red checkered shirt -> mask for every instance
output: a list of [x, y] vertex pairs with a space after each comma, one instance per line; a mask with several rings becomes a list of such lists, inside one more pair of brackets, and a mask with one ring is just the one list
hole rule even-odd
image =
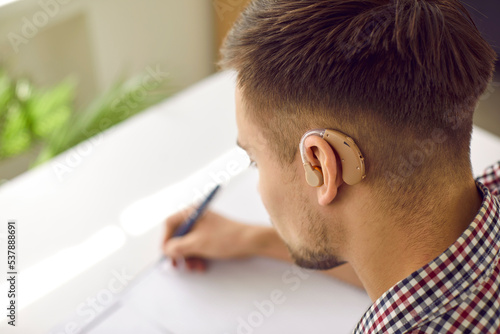
[[482, 176], [476, 179], [476, 184], [483, 196], [482, 206], [474, 220], [458, 239], [444, 252], [431, 262], [419, 269], [384, 293], [366, 312], [354, 331], [355, 334], [370, 333], [500, 333], [500, 202], [500, 161], [486, 170]]

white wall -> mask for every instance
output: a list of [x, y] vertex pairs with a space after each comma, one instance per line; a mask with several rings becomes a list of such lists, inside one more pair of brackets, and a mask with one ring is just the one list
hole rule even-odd
[[204, 0], [187, 0], [183, 1], [163, 0], [21, 0], [0, 8], [0, 61], [15, 75], [26, 74], [42, 85], [50, 85], [72, 74], [80, 79], [79, 93], [80, 101], [87, 101], [97, 93], [102, 91], [118, 78], [135, 74], [145, 70], [149, 66], [169, 73], [169, 81], [174, 88], [181, 89], [201, 79], [214, 71], [214, 31], [212, 2]]
[[94, 55], [96, 62], [99, 87], [105, 87], [124, 69], [134, 72], [142, 71], [149, 64], [159, 65], [161, 69], [169, 72], [176, 86], [184, 87], [197, 81], [214, 70], [214, 32], [211, 2], [204, 0], [186, 0], [182, 1], [166, 0], [107, 0], [105, 1], [91, 1], [88, 24], [91, 38], [94, 42]]

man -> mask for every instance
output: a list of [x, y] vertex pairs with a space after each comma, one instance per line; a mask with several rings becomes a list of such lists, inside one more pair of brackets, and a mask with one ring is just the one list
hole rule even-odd
[[[470, 161], [470, 144], [473, 111], [491, 79], [496, 55], [480, 35], [464, 7], [456, 0], [310, 0], [258, 0], [251, 3], [236, 23], [224, 43], [222, 66], [237, 71], [236, 110], [239, 143], [258, 166], [260, 195], [275, 228], [246, 226], [209, 212], [190, 234], [182, 238], [170, 239], [173, 230], [182, 222], [186, 211], [168, 218], [164, 249], [166, 255], [188, 257], [190, 268], [203, 270], [205, 263], [198, 258], [227, 258], [260, 255], [293, 261], [302, 267], [326, 270], [330, 274], [364, 287], [374, 303], [357, 325], [355, 333], [496, 333], [500, 331], [499, 199], [495, 197], [500, 186], [500, 164], [495, 165], [482, 179], [473, 180]], [[322, 135], [307, 136], [303, 142], [304, 163], [298, 151], [302, 135], [313, 129], [337, 130], [347, 147], [334, 146]], [[317, 183], [306, 180], [304, 168], [321, 180]], [[345, 173], [360, 173], [357, 182], [347, 182]]]

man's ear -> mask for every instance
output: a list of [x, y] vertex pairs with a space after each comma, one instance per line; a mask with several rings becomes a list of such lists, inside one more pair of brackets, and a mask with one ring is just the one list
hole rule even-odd
[[338, 189], [343, 182], [342, 175], [342, 167], [336, 151], [332, 148], [326, 140], [318, 136], [310, 136], [305, 139], [304, 146], [307, 158], [311, 165], [321, 168], [323, 176], [323, 184], [317, 188], [318, 204], [325, 206], [331, 203], [337, 195]]

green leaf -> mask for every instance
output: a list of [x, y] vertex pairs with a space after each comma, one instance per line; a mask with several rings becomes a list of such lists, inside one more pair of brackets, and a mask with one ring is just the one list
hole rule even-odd
[[14, 104], [7, 112], [5, 123], [1, 136], [0, 154], [0, 158], [5, 158], [19, 154], [29, 149], [32, 143], [32, 138], [28, 128], [26, 115], [22, 113], [22, 110], [19, 104]]
[[71, 105], [74, 98], [74, 93], [75, 87], [73, 82], [66, 81], [48, 91], [35, 93], [30, 99], [26, 101], [27, 113], [30, 118], [34, 135], [40, 139], [49, 138], [53, 132], [64, 126], [70, 117], [72, 112]]
[[11, 157], [30, 149], [36, 143], [41, 141], [44, 145], [42, 151], [37, 159], [37, 163], [43, 162], [93, 136], [123, 121], [166, 98], [169, 94], [165, 81], [156, 87], [149, 82], [149, 86], [145, 85], [147, 74], [140, 75], [125, 81], [119, 81], [86, 108], [75, 113], [73, 106], [76, 86], [74, 81], [66, 80], [49, 89], [41, 90], [34, 86], [30, 80], [22, 78], [15, 80], [9, 77], [7, 73], [0, 68], [0, 159]]
[[143, 84], [145, 75], [141, 75], [123, 82], [119, 82], [114, 85], [104, 94], [97, 99], [84, 110], [74, 114], [68, 122], [66, 127], [62, 128], [55, 132], [48, 144], [37, 159], [37, 163], [40, 163], [119, 123], [166, 98], [169, 94], [166, 84], [160, 85], [152, 90]]

